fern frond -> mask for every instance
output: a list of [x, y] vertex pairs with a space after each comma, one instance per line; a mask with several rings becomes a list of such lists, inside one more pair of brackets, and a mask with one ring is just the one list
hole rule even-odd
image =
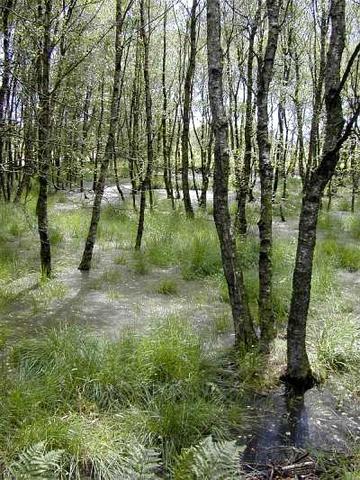
[[159, 479], [156, 472], [160, 471], [161, 464], [160, 453], [152, 449], [149, 449], [140, 444], [136, 444], [131, 446], [131, 451], [128, 452], [127, 458], [128, 476], [125, 480], [155, 480]]
[[15, 478], [18, 480], [55, 480], [58, 476], [57, 474], [60, 469], [60, 462], [63, 452], [62, 450], [55, 450], [47, 451], [45, 442], [40, 442], [27, 448], [27, 449], [20, 453], [18, 459], [9, 467], [9, 478]]
[[174, 474], [174, 480], [237, 480], [242, 478], [240, 467], [240, 455], [242, 447], [237, 446], [235, 441], [230, 441], [214, 442], [213, 438], [210, 436], [204, 439], [197, 445], [183, 451], [179, 458]]

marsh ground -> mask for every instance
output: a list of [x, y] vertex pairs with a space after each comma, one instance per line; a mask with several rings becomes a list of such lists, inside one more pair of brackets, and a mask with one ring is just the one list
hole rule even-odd
[[[25, 206], [1, 205], [1, 240], [3, 253], [0, 264], [1, 277], [0, 322], [5, 352], [18, 348], [29, 339], [42, 339], [44, 327], [67, 328], [75, 326], [88, 328], [99, 341], [103, 338], [120, 341], [125, 336], [131, 335], [140, 338], [154, 335], [162, 322], [184, 323], [200, 343], [206, 355], [211, 352], [211, 361], [218, 364], [214, 357], [227, 358], [233, 337], [230, 312], [215, 232], [210, 212], [197, 211], [195, 221], [186, 219], [180, 203], [174, 212], [161, 191], [157, 192], [154, 212], [147, 214], [143, 250], [135, 254], [133, 247], [137, 216], [128, 202], [121, 201], [114, 187], [109, 187], [106, 191], [100, 230], [92, 270], [84, 274], [77, 270], [89, 220], [91, 197], [78, 193], [55, 193], [50, 200], [50, 220], [53, 249], [54, 277], [47, 282], [38, 276], [38, 251], [33, 198]], [[239, 444], [245, 445], [244, 463], [257, 465], [276, 460], [283, 446], [319, 450], [327, 455], [336, 452], [355, 459], [348, 462], [340, 460], [323, 469], [323, 478], [333, 478], [335, 469], [341, 475], [356, 468], [356, 456], [360, 435], [359, 407], [360, 383], [360, 314], [358, 301], [360, 278], [360, 216], [349, 212], [345, 193], [338, 196], [330, 212], [322, 211], [319, 223], [319, 240], [316, 253], [308, 340], [312, 365], [321, 385], [307, 392], [295, 410], [290, 410], [278, 381], [285, 364], [285, 341], [284, 330], [291, 292], [291, 275], [296, 243], [299, 184], [291, 181], [289, 196], [283, 206], [286, 222], [279, 220], [277, 203], [274, 212], [274, 305], [280, 333], [267, 366], [255, 353], [221, 364], [221, 371], [227, 370], [236, 393], [227, 406], [231, 413], [225, 429], [219, 434], [214, 418], [207, 429], [201, 421], [191, 439], [195, 442], [207, 434], [236, 438]], [[239, 256], [244, 269], [251, 310], [257, 318], [257, 230], [258, 204], [248, 205], [249, 234], [247, 239], [239, 239]], [[3, 463], [12, 461], [20, 451], [40, 437], [23, 433], [20, 426], [6, 425], [15, 440], [6, 440], [7, 446], [2, 450]], [[162, 455], [166, 449], [167, 468], [171, 470], [176, 457], [189, 444], [178, 439], [180, 429], [190, 420], [182, 418], [165, 433], [176, 446], [173, 451], [162, 442]], [[19, 410], [20, 423], [30, 430], [33, 421], [25, 410]], [[51, 445], [65, 447], [61, 442], [53, 444], [47, 431], [47, 438]], [[158, 442], [152, 439], [149, 443], [158, 447]], [[50, 409], [52, 417], [58, 411]]]

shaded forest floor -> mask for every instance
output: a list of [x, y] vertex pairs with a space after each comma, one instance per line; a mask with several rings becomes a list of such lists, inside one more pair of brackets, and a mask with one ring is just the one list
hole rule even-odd
[[[350, 213], [346, 189], [334, 199], [331, 212], [321, 212], [312, 291], [312, 299], [308, 339], [311, 362], [321, 386], [308, 391], [295, 407], [287, 403], [278, 379], [285, 366], [285, 328], [291, 292], [291, 277], [296, 243], [299, 185], [295, 180], [290, 182], [289, 195], [282, 207], [287, 222], [279, 220], [279, 203], [274, 207], [274, 308], [280, 332], [268, 363], [256, 353], [236, 354], [230, 350], [233, 340], [230, 310], [210, 204], [206, 212], [197, 211], [195, 221], [186, 219], [180, 201], [175, 212], [160, 190], [153, 211], [146, 216], [143, 250], [137, 253], [133, 250], [137, 220], [129, 201], [122, 202], [113, 187], [107, 188], [92, 271], [85, 274], [77, 270], [89, 222], [91, 198], [85, 199], [82, 194], [54, 193], [50, 199], [50, 223], [55, 276], [47, 282], [38, 276], [38, 246], [33, 197], [23, 206], [1, 205], [0, 311], [1, 341], [3, 348], [4, 387], [0, 404], [2, 421], [1, 462], [7, 469], [26, 448], [43, 440], [52, 448], [65, 450], [68, 459], [66, 469], [85, 478], [94, 474], [98, 460], [96, 442], [106, 445], [110, 453], [119, 439], [113, 438], [113, 421], [120, 416], [127, 440], [159, 452], [161, 459], [160, 476], [174, 479], [195, 478], [183, 458], [187, 449], [209, 435], [219, 439], [234, 439], [243, 447], [243, 477], [257, 478], [272, 465], [292, 461], [294, 452], [307, 451], [315, 455], [321, 478], [359, 478], [360, 397], [360, 313], [358, 301], [360, 277], [360, 217]], [[239, 240], [239, 257], [243, 265], [251, 310], [257, 317], [257, 234], [258, 204], [248, 204], [249, 236]], [[55, 380], [53, 374], [61, 378], [60, 369], [84, 369], [81, 375]], [[99, 432], [95, 432], [91, 449], [84, 437], [89, 436], [89, 422], [99, 422]], [[68, 430], [79, 428], [78, 438], [71, 445]], [[62, 419], [64, 433], [55, 432], [52, 425]], [[49, 393], [48, 405], [43, 401], [45, 377]], [[99, 353], [97, 358], [88, 359], [88, 347]], [[107, 340], [115, 341], [119, 349], [115, 355]], [[135, 356], [129, 359], [126, 353], [129, 341]], [[48, 333], [41, 332], [42, 327], [55, 327]], [[128, 370], [126, 376], [115, 368]], [[53, 368], [48, 370], [46, 358]]]

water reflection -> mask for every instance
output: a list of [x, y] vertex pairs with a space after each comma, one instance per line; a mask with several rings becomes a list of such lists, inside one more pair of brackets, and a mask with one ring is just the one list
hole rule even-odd
[[340, 406], [336, 395], [329, 387], [319, 388], [314, 387], [301, 395], [286, 394], [284, 389], [280, 389], [266, 396], [259, 397], [253, 401], [249, 402], [249, 415], [245, 422], [243, 434], [238, 441], [246, 446], [243, 456], [243, 463], [249, 465], [264, 465], [284, 463], [295, 461], [301, 450], [345, 453], [349, 453], [354, 442], [360, 440], [360, 420], [359, 413], [348, 403]]
[[267, 399], [267, 403], [260, 399], [256, 407], [258, 424], [254, 426], [253, 431], [248, 441], [243, 457], [244, 464], [255, 465], [266, 465], [270, 463], [284, 462], [294, 451], [293, 447], [302, 448], [306, 446], [309, 436], [308, 414], [305, 404], [304, 394], [295, 396], [279, 391]]

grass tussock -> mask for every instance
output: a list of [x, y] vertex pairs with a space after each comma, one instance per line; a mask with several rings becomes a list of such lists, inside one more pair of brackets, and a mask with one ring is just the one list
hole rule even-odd
[[356, 245], [351, 245], [340, 242], [334, 239], [327, 239], [320, 242], [318, 246], [318, 255], [317, 259], [319, 263], [324, 261], [331, 264], [336, 268], [344, 269], [350, 271], [356, 271], [360, 269], [360, 248]]
[[16, 279], [23, 275], [33, 271], [36, 267], [37, 257], [37, 252], [32, 247], [32, 243], [36, 233], [36, 225], [34, 216], [23, 207], [10, 204], [0, 204], [0, 248], [1, 252], [0, 259], [0, 277], [2, 282], [0, 284], [0, 302], [2, 303], [1, 297], [8, 296], [6, 291], [1, 292], [3, 288], [8, 282]]
[[[314, 357], [312, 362], [315, 373], [320, 380], [323, 380], [331, 374], [338, 373], [353, 373], [355, 380], [360, 360], [360, 328], [357, 321], [350, 315], [344, 315], [341, 303], [340, 304], [334, 306], [332, 310], [328, 311], [325, 318], [321, 318], [317, 324], [313, 325], [310, 334], [310, 342]], [[355, 385], [352, 386], [356, 389]]]
[[144, 254], [147, 260], [150, 264], [163, 267], [168, 266], [178, 266], [184, 279], [191, 280], [198, 278], [202, 278], [213, 275], [221, 271], [221, 260], [217, 236], [214, 225], [206, 215], [200, 215], [194, 220], [189, 220], [179, 211], [173, 212], [159, 211], [154, 213], [148, 219], [146, 227], [146, 232], [144, 240]]
[[359, 447], [355, 442], [352, 453], [348, 454], [332, 452], [330, 453], [319, 453], [317, 457], [317, 461], [321, 475], [320, 479], [327, 480], [339, 479], [344, 480], [358, 480], [360, 477], [360, 452]]
[[175, 280], [174, 280], [170, 278], [169, 279], [165, 279], [160, 282], [157, 287], [156, 290], [157, 293], [165, 295], [176, 295], [178, 292], [178, 286]]
[[227, 312], [222, 312], [224, 313], [218, 315], [214, 317], [212, 321], [211, 328], [213, 332], [215, 335], [219, 334], [223, 334], [227, 333], [232, 332], [233, 328], [233, 323], [232, 316]]
[[197, 445], [205, 436], [212, 435], [219, 439], [228, 434], [231, 402], [218, 383], [218, 370], [198, 334], [194, 332], [188, 323], [173, 317], [160, 324], [148, 335], [139, 337], [129, 334], [114, 343], [73, 327], [65, 326], [56, 330], [49, 330], [35, 338], [22, 341], [12, 347], [2, 373], [0, 399], [0, 460], [6, 471], [21, 469], [24, 456], [44, 458], [48, 455], [60, 455], [62, 478], [76, 478], [87, 475], [97, 479], [122, 477], [125, 468], [135, 468], [133, 452], [141, 452], [137, 460], [149, 466], [149, 454], [158, 466], [159, 459], [166, 472], [173, 467], [185, 450]]
[[359, 215], [353, 214], [345, 217], [343, 223], [345, 231], [346, 232], [350, 235], [352, 239], [359, 240], [360, 238], [360, 219]]
[[133, 262], [132, 264], [134, 272], [140, 275], [144, 275], [148, 273], [150, 268], [149, 263], [146, 256], [145, 256], [143, 252], [139, 251], [135, 251], [133, 255]]

